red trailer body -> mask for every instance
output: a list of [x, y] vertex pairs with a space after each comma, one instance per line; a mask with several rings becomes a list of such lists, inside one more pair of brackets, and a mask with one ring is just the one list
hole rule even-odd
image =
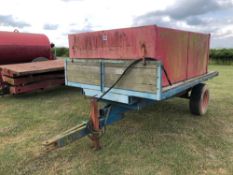
[[[165, 68], [172, 83], [175, 83], [208, 73], [207, 69], [209, 53], [209, 45], [210, 35], [166, 28], [153, 25], [151, 26], [147, 26], [101, 31], [76, 34], [69, 35], [69, 40], [70, 58], [75, 59], [119, 59], [123, 60], [127, 59], [136, 59], [144, 57], [149, 57], [153, 59], [161, 60]], [[163, 74], [163, 86], [167, 86], [168, 84], [167, 78]]]
[[47, 36], [42, 34], [31, 34], [27, 33], [11, 32], [0, 32], [0, 65], [17, 63], [30, 62], [34, 59], [40, 57], [44, 57], [48, 59], [53, 59], [51, 52], [51, 49], [49, 40]]

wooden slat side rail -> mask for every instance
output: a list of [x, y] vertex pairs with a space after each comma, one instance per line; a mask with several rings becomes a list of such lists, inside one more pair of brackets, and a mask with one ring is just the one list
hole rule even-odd
[[[137, 64], [130, 70], [128, 72], [116, 86], [115, 88], [145, 92], [156, 92], [156, 64], [152, 64], [155, 62], [146, 62], [148, 63], [144, 66], [142, 62]], [[119, 77], [128, 65], [122, 64], [118, 64], [106, 63], [105, 66], [105, 85], [106, 87], [110, 87]]]
[[70, 62], [68, 63], [66, 72], [68, 81], [81, 83], [86, 84], [96, 85], [100, 85], [100, 63], [96, 62], [90, 62], [86, 61], [88, 62]]
[[[156, 72], [157, 74], [156, 66], [157, 68], [156, 62], [152, 61], [147, 61], [147, 64], [145, 65], [141, 62], [133, 66], [128, 72], [119, 82], [115, 87], [115, 88], [135, 91], [155, 93], [156, 91]], [[94, 85], [100, 86], [100, 74], [101, 68], [100, 70], [101, 61], [96, 60], [90, 61], [91, 60], [86, 61], [82, 60], [76, 60], [72, 62], [67, 61], [66, 76], [68, 82], [73, 82], [85, 84]], [[104, 75], [104, 86], [109, 87], [117, 80], [127, 67], [132, 61], [114, 61], [104, 60], [103, 63], [104, 67], [103, 71]]]

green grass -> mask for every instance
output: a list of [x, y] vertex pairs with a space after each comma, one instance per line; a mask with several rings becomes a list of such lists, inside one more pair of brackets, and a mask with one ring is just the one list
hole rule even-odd
[[188, 105], [188, 101], [184, 99], [176, 98], [153, 105], [140, 111], [127, 113], [125, 119], [107, 128], [107, 131], [101, 140], [103, 146], [102, 150], [95, 152], [89, 148], [90, 142], [87, 137], [63, 148], [48, 153], [42, 148], [41, 143], [45, 140], [61, 132], [74, 126], [84, 120], [88, 119], [89, 109], [89, 100], [84, 98], [78, 89], [74, 89], [65, 87], [49, 91], [18, 96], [6, 96], [0, 99], [0, 175], [21, 174], [75, 174], [98, 174], [117, 175], [121, 174], [132, 175], [142, 174], [161, 175], [191, 175], [206, 174], [210, 175], [233, 174], [233, 66], [227, 66], [211, 65], [210, 70], [219, 70], [220, 76], [208, 82], [211, 94], [211, 99], [208, 113], [202, 118], [192, 116], [189, 112]]

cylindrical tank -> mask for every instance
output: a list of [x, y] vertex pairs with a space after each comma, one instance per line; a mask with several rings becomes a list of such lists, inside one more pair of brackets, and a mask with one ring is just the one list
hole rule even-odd
[[40, 57], [44, 57], [49, 59], [53, 59], [51, 52], [50, 42], [47, 36], [42, 34], [32, 34], [28, 33], [12, 32], [0, 32], [0, 65], [4, 64], [21, 63], [26, 62], [30, 62], [34, 59]]

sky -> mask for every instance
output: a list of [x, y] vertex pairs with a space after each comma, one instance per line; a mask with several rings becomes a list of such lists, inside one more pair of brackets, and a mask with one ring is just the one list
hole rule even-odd
[[49, 37], [50, 41], [54, 43], [58, 46], [63, 46], [68, 47], [68, 34], [101, 30], [147, 25], [155, 24], [161, 26], [198, 32], [211, 33], [211, 48], [233, 48], [233, 0], [9, 0], [5, 1], [2, 1], [0, 7], [0, 31], [13, 31], [17, 28], [20, 32], [43, 33]]

